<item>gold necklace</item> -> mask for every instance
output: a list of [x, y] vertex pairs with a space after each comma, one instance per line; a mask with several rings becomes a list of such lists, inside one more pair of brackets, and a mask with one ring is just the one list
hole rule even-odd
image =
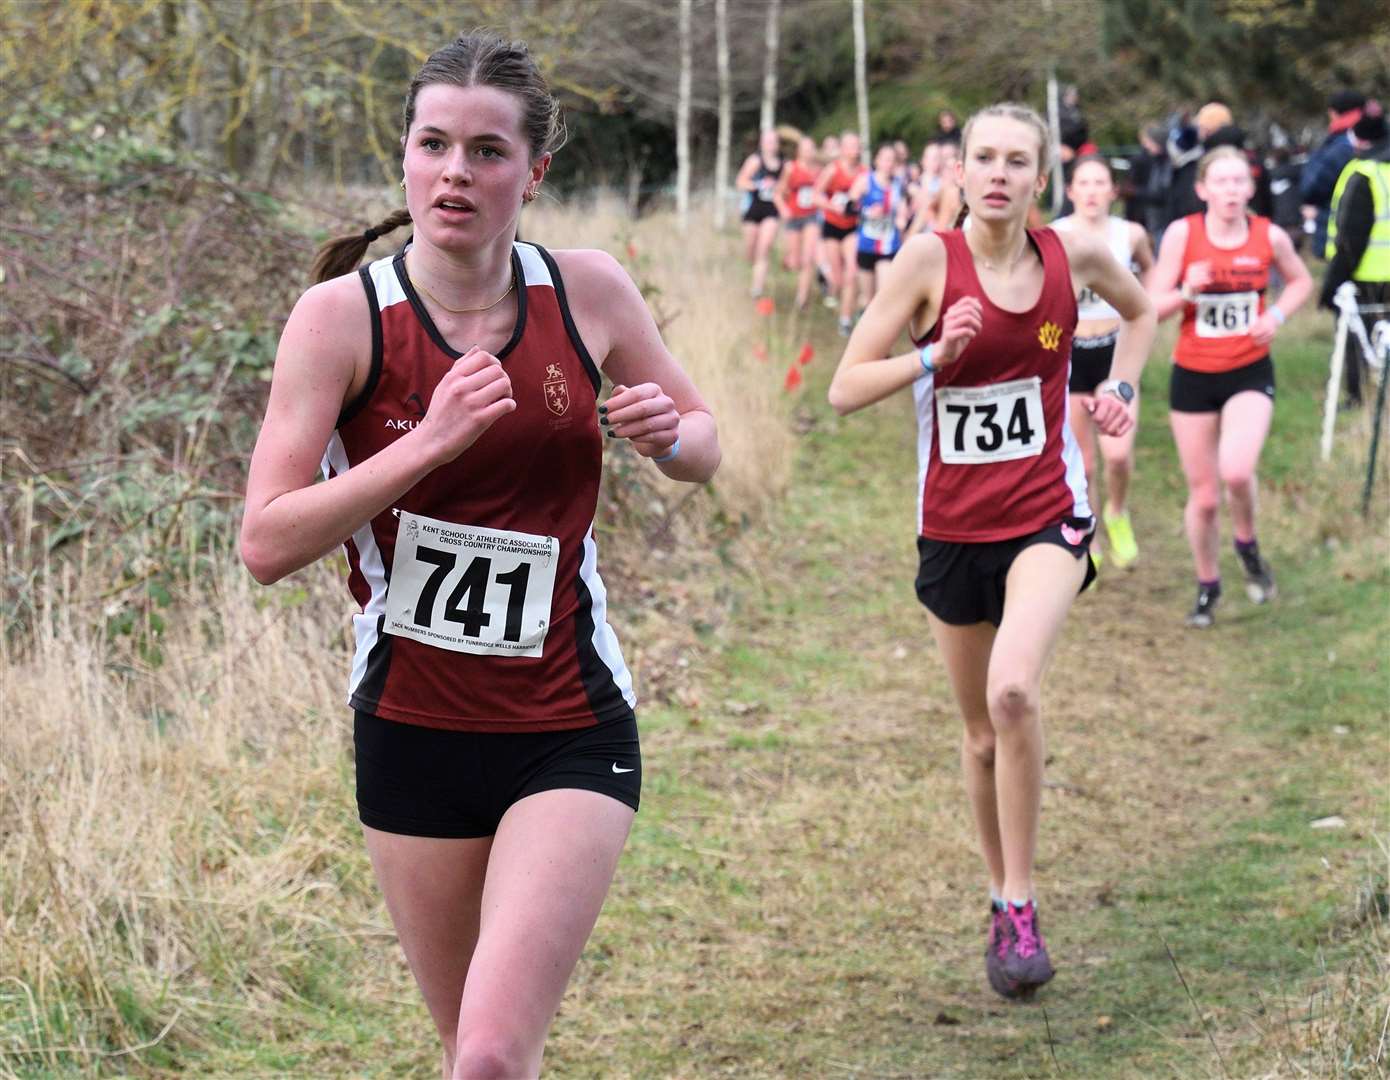
[[981, 264], [986, 268], [996, 273], [1005, 273], [1011, 271], [1021, 260], [1024, 256], [1028, 248], [1028, 243], [1025, 238], [1025, 243], [1016, 256], [1004, 267], [997, 266], [985, 258], [982, 254], [977, 256]]
[[415, 282], [409, 270], [406, 264], [406, 275], [412, 286], [418, 290], [440, 307], [453, 314], [484, 312], [494, 308], [509, 296], [516, 286], [516, 280], [515, 267], [513, 266], [508, 289], [496, 300], [484, 306], [467, 308], [453, 308], [445, 304], [437, 297], [420, 283]]

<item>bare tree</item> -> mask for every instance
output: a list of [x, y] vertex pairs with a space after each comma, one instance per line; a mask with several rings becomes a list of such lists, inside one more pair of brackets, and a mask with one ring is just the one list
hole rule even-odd
[[692, 79], [691, 20], [692, 0], [679, 0], [679, 49], [680, 53], [678, 93], [676, 113], [677, 151], [677, 208], [679, 227], [684, 232], [688, 227], [691, 171], [690, 150], [691, 83]]
[[714, 222], [716, 229], [722, 229], [727, 222], [727, 192], [729, 179], [732, 119], [732, 94], [729, 63], [727, 0], [716, 0], [716, 48], [718, 75], [718, 126], [714, 189]]
[[866, 63], [866, 41], [864, 7], [864, 0], [853, 0], [854, 39], [855, 49], [855, 80], [859, 131], [861, 142], [861, 160], [867, 165], [870, 157], [869, 134], [869, 117]]
[[[1052, 179], [1052, 211], [1054, 216], [1060, 214], [1064, 198], [1064, 183], [1063, 164], [1058, 150], [1060, 146], [1060, 113], [1055, 61], [1052, 53], [1049, 49], [1047, 63], [1047, 116], [1051, 143]], [[1050, 21], [1053, 14], [1052, 0], [1043, 0], [1044, 12]]]
[[775, 123], [776, 99], [777, 95], [779, 32], [781, 0], [770, 0], [767, 9], [765, 32], [765, 59], [762, 101], [760, 119], [760, 131], [771, 129]]

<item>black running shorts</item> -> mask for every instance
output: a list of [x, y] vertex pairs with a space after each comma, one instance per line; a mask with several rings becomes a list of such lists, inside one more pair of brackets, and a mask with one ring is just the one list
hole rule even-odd
[[857, 252], [856, 260], [859, 269], [868, 272], [873, 272], [877, 264], [882, 261], [890, 260], [895, 256], [891, 254], [882, 254], [861, 250]]
[[1099, 384], [1108, 378], [1114, 353], [1116, 331], [1101, 337], [1088, 339], [1073, 339], [1071, 358], [1071, 371], [1068, 384], [1069, 392], [1075, 394], [1092, 394]]
[[838, 241], [856, 232], [858, 225], [853, 225], [843, 228], [826, 221], [822, 223], [822, 237], [827, 240]]
[[1019, 552], [1037, 543], [1056, 544], [1086, 562], [1085, 576], [1079, 592], [1089, 587], [1097, 573], [1088, 553], [1096, 519], [1069, 519], [1031, 534], [1002, 541], [978, 543], [961, 543], [918, 537], [919, 567], [915, 585], [918, 598], [939, 620], [954, 625], [971, 625], [985, 621], [999, 627], [1003, 615], [1007, 574]]
[[1261, 393], [1275, 400], [1275, 377], [1271, 358], [1267, 355], [1247, 365], [1227, 372], [1213, 373], [1194, 372], [1174, 364], [1170, 384], [1170, 407], [1172, 411], [1192, 413], [1220, 412], [1226, 402], [1239, 393], [1250, 391]]
[[639, 804], [642, 771], [636, 720], [632, 713], [588, 728], [553, 732], [481, 733], [441, 730], [382, 719], [360, 711], [355, 714], [354, 734], [359, 817], [364, 825], [390, 833], [441, 838], [475, 838], [493, 835], [506, 811], [520, 799], [549, 789], [581, 789], [607, 795], [636, 810]]
[[777, 206], [773, 203], [755, 198], [741, 218], [744, 223], [757, 224], [769, 218], [775, 218], [779, 216]]

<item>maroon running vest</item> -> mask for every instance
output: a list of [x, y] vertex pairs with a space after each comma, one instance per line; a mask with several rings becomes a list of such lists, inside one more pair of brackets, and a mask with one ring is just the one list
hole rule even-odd
[[[455, 460], [434, 470], [346, 541], [350, 591], [362, 609], [354, 618], [356, 646], [348, 701], [353, 708], [382, 718], [436, 728], [483, 732], [560, 730], [587, 726], [623, 715], [635, 705], [630, 676], [606, 616], [606, 592], [597, 572], [593, 525], [600, 479], [603, 440], [597, 420], [598, 370], [577, 333], [554, 258], [537, 245], [516, 243], [511, 254], [518, 283], [516, 330], [498, 357], [509, 377], [516, 405]], [[403, 436], [423, 418], [437, 384], [460, 354], [443, 339], [405, 273], [403, 252], [359, 269], [371, 312], [373, 343], [371, 374], [361, 394], [344, 410], [324, 456], [324, 476], [343, 474]]]
[[[955, 362], [913, 384], [918, 417], [919, 527], [922, 536], [943, 541], [990, 542], [1027, 535], [1070, 518], [1091, 518], [1082, 457], [1067, 422], [1067, 386], [1077, 309], [1066, 253], [1056, 232], [1048, 228], [1027, 231], [1043, 263], [1044, 281], [1039, 299], [1029, 311], [1017, 314], [992, 304], [979, 281], [964, 231], [936, 232], [946, 247], [947, 263], [941, 309], [943, 313], [964, 296], [978, 296], [983, 307], [982, 327]], [[917, 345], [940, 340], [941, 319]]]

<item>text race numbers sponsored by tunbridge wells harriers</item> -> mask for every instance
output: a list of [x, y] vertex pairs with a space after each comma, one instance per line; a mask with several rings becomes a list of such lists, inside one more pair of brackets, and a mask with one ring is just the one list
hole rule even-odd
[[401, 511], [386, 605], [385, 631], [456, 652], [494, 655], [541, 656], [549, 622], [560, 543], [557, 538], [457, 524]]

